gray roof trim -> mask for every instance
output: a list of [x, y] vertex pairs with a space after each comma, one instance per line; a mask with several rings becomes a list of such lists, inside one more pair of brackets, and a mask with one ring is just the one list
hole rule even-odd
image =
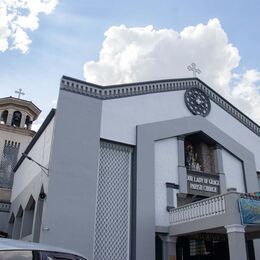
[[173, 91], [185, 90], [192, 87], [196, 87], [200, 89], [206, 93], [212, 101], [222, 108], [249, 129], [257, 135], [260, 136], [260, 126], [257, 124], [242, 112], [230, 103], [224, 98], [198, 78], [167, 79], [163, 80], [142, 82], [127, 84], [114, 85], [106, 86], [102, 86], [72, 78], [71, 77], [63, 76], [61, 82], [60, 89], [71, 92], [92, 97], [103, 100], [120, 98], [155, 93]]

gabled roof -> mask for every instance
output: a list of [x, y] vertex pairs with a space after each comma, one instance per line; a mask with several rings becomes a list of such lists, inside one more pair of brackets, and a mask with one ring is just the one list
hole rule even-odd
[[215, 91], [202, 81], [197, 78], [191, 78], [169, 79], [154, 81], [150, 81], [116, 85], [102, 86], [72, 78], [67, 76], [63, 76], [61, 80], [60, 88], [63, 90], [80, 94], [103, 100], [121, 98], [140, 95], [163, 92], [175, 91], [184, 90], [188, 89], [192, 87], [196, 87], [200, 89], [206, 93], [210, 99], [240, 122], [257, 135], [260, 136], [260, 126], [243, 113]]

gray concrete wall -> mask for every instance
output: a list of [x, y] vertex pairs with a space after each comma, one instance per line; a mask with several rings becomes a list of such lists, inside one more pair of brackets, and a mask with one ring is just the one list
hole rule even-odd
[[0, 230], [7, 233], [8, 231], [8, 223], [9, 215], [10, 213], [8, 212], [4, 212], [0, 211]]
[[136, 259], [141, 260], [145, 259], [154, 260], [154, 254], [155, 250], [154, 245], [155, 210], [154, 171], [154, 141], [173, 137], [191, 133], [201, 131], [213, 139], [243, 162], [245, 183], [247, 191], [250, 192], [257, 190], [258, 183], [257, 182], [255, 162], [255, 158], [253, 154], [243, 146], [237, 142], [224, 132], [206, 119], [199, 116], [193, 116], [172, 120], [146, 124], [137, 126], [137, 178], [136, 211]]
[[96, 198], [100, 133], [101, 112], [102, 104], [100, 100], [95, 99], [85, 96], [71, 93], [61, 90], [58, 101], [56, 116], [56, 123], [54, 132], [53, 145], [50, 167], [50, 175], [48, 191], [43, 217], [43, 230], [41, 234], [40, 241], [46, 243], [71, 249], [83, 254], [89, 259], [93, 259], [94, 229], [95, 223]]

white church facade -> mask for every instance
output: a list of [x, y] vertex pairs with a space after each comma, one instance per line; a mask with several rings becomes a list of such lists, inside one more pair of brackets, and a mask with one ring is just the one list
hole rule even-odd
[[260, 127], [198, 78], [164, 80], [103, 87], [64, 76], [61, 81], [57, 110], [52, 110], [14, 168], [14, 179], [9, 220], [9, 237], [51, 244], [78, 251], [91, 260], [101, 260], [106, 259], [117, 260], [232, 259], [260, 259], [256, 241], [260, 236], [260, 212], [256, 213], [249, 224], [243, 217], [243, 202], [253, 201], [252, 212], [260, 208], [257, 194], [259, 190], [258, 175], [260, 171]]

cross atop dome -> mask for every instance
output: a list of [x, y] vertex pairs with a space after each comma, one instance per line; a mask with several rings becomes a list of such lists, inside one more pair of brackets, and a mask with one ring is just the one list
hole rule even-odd
[[21, 91], [23, 90], [20, 88], [14, 92], [17, 94], [18, 94], [18, 98], [19, 100], [21, 95], [25, 95], [25, 93]]

